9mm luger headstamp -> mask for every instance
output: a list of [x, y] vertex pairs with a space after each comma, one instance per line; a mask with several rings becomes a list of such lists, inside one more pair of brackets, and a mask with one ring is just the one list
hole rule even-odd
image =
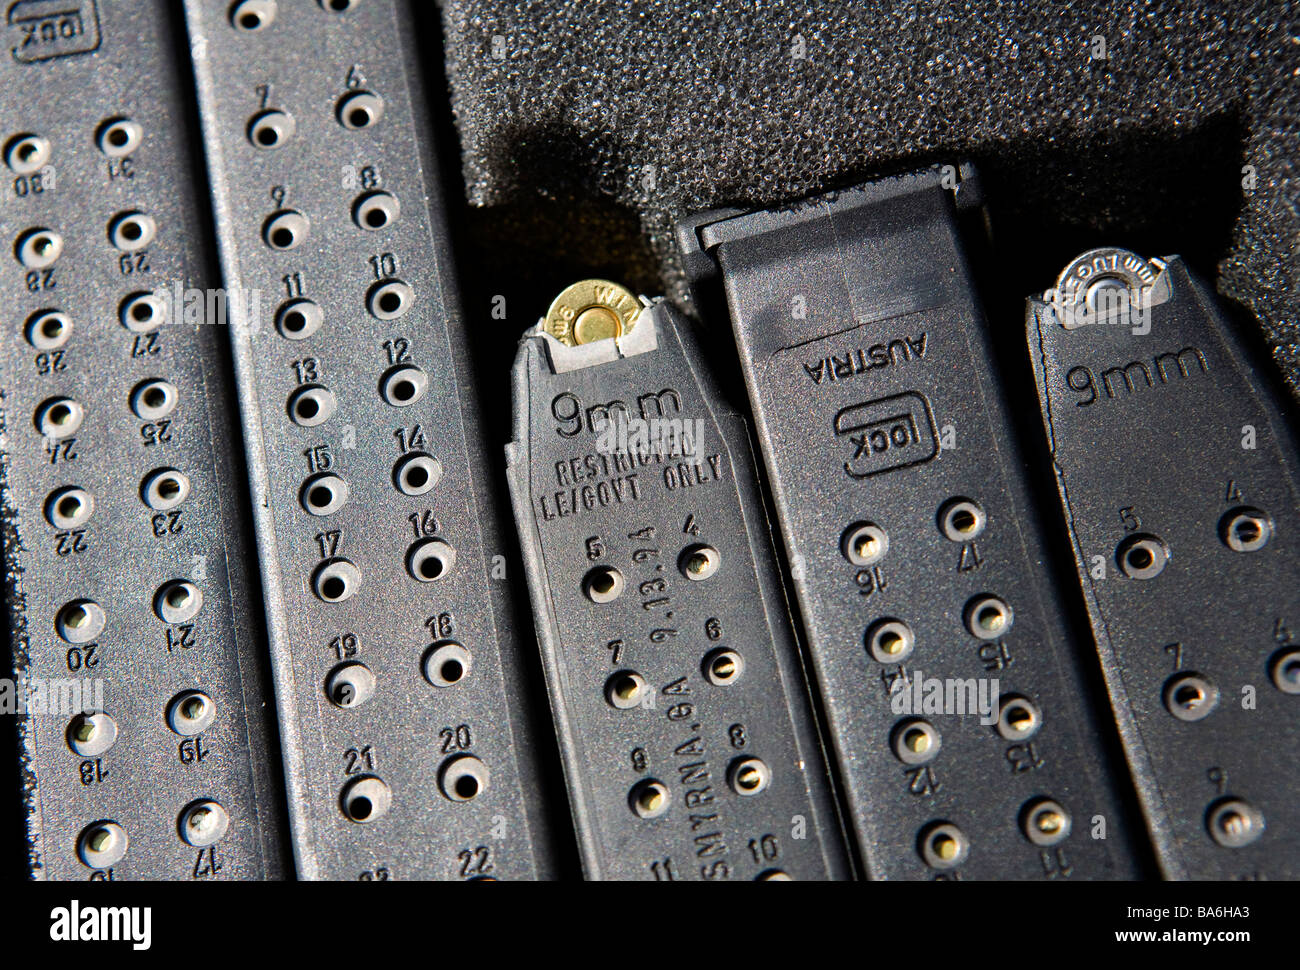
[[592, 879], [761, 880], [846, 878], [850, 872], [800, 662], [777, 574], [745, 420], [720, 394], [689, 325], [667, 302], [642, 300], [609, 281], [586, 280], [564, 289], [540, 323], [523, 336], [514, 368], [515, 441], [507, 448], [509, 478], [547, 680], [586, 875]]
[[1021, 450], [958, 230], [959, 213], [980, 214], [979, 184], [970, 169], [938, 166], [764, 211], [707, 213], [687, 221], [680, 234], [687, 267], [706, 306], [710, 281], [720, 280], [757, 424], [803, 620], [848, 797], [851, 824], [872, 878], [1080, 879], [1133, 877], [1142, 829], [1121, 802], [1122, 766], [1108, 762], [1082, 661], [1092, 653], [1068, 628], [1062, 583], [1047, 570], [1049, 536], [1030, 496]]
[[1209, 289], [1178, 256], [1150, 259], [1123, 248], [1107, 247], [1082, 253], [1064, 268], [1052, 289], [1027, 301], [1028, 341], [1059, 490], [1111, 700], [1163, 871], [1170, 879], [1300, 878], [1300, 764], [1294, 756], [1300, 736], [1300, 448], [1282, 398]]

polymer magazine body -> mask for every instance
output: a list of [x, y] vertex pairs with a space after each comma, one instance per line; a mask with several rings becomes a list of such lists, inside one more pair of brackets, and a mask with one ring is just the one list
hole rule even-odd
[[10, 4], [33, 40], [0, 62], [0, 85], [14, 95], [40, 87], [47, 97], [5, 97], [0, 112], [5, 143], [0, 232], [9, 248], [0, 280], [9, 320], [0, 348], [6, 600], [17, 682], [29, 869], [40, 879], [266, 879], [286, 874], [284, 804], [260, 627], [260, 594], [251, 563], [250, 516], [229, 369], [223, 301], [199, 188], [186, 66], [174, 43], [184, 30], [172, 3]]
[[549, 737], [532, 735], [520, 633], [515, 626], [501, 530], [510, 512], [496, 504], [466, 356], [464, 326], [453, 279], [410, 7], [399, 2], [235, 4], [194, 0], [186, 4], [225, 282], [238, 302], [231, 331], [250, 470], [298, 874], [304, 878], [393, 879], [530, 879], [550, 876], [554, 864], [539, 763], [553, 747]]
[[[524, 336], [514, 370], [515, 440], [508, 450], [509, 475], [557, 734], [562, 747], [573, 815], [589, 879], [721, 880], [847, 878], [849, 869], [806, 687], [775, 564], [745, 421], [720, 395], [686, 321], [663, 301], [643, 307], [627, 293], [621, 298], [634, 325], [622, 335], [571, 347], [539, 326]], [[585, 313], [577, 313], [579, 339]]]
[[1120, 797], [1125, 780], [1108, 759], [1088, 678], [1091, 647], [1067, 625], [1068, 587], [1053, 576], [1047, 527], [1032, 502], [1018, 439], [957, 231], [958, 207], [975, 201], [976, 181], [952, 167], [881, 180], [776, 210], [695, 216], [681, 231], [687, 262], [702, 297], [715, 276], [726, 299], [780, 521], [785, 548], [849, 805], [850, 824], [872, 878], [1123, 878], [1135, 875], [1134, 827]]
[[1284, 406], [1214, 296], [1180, 258], [1150, 259], [1120, 248], [1084, 252], [1064, 269], [1054, 287], [1028, 302], [1028, 338], [1056, 478], [1109, 692], [1163, 872], [1170, 879], [1296, 879], [1300, 874], [1300, 808], [1295, 797], [1300, 768], [1292, 754], [1300, 740], [1300, 490], [1296, 479], [1300, 448]]

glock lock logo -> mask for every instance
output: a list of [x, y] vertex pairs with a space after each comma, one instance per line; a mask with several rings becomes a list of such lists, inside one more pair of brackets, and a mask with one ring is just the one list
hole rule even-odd
[[939, 448], [933, 415], [928, 400], [919, 393], [910, 391], [846, 407], [839, 411], [834, 418], [834, 432], [849, 445], [849, 457], [844, 463], [844, 471], [850, 478], [861, 479], [892, 470], [929, 461], [937, 455]]
[[97, 50], [101, 42], [99, 21], [96, 0], [17, 0], [9, 5], [6, 18], [11, 32], [11, 54], [16, 62], [33, 63]]

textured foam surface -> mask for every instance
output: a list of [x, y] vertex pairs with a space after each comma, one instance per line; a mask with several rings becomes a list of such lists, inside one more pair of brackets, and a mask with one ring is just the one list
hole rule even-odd
[[930, 161], [970, 157], [982, 170], [993, 231], [996, 293], [989, 316], [1020, 328], [1025, 294], [1048, 286], [1070, 257], [1095, 244], [1123, 245], [1149, 255], [1177, 253], [1257, 317], [1294, 390], [1300, 392], [1300, 309], [1297, 298], [1300, 227], [1300, 28], [1292, 2], [1107, 3], [1079, 0], [1066, 4], [791, 2], [695, 3], [678, 0], [573, 3], [446, 0], [446, 54], [475, 234], [535, 317], [570, 275], [596, 271], [686, 301], [671, 242], [673, 220], [683, 214], [721, 205], [771, 204], [862, 180], [877, 173]]

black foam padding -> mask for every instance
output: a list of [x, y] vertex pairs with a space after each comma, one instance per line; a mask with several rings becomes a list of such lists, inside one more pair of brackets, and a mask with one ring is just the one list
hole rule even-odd
[[671, 234], [676, 217], [715, 206], [776, 204], [922, 163], [971, 158], [982, 172], [993, 235], [985, 276], [990, 317], [998, 326], [1023, 327], [1023, 296], [1047, 287], [1070, 257], [1097, 244], [1121, 245], [1147, 255], [1178, 254], [1256, 317], [1293, 390], [1300, 391], [1300, 311], [1298, 303], [1300, 96], [1296, 8], [1287, 2], [1018, 3], [940, 2], [713, 3], [660, 0], [567, 3], [445, 0], [446, 57], [476, 238], [489, 249], [500, 285], [526, 304], [521, 326], [536, 320], [551, 296], [578, 275], [602, 274], [687, 302]]

